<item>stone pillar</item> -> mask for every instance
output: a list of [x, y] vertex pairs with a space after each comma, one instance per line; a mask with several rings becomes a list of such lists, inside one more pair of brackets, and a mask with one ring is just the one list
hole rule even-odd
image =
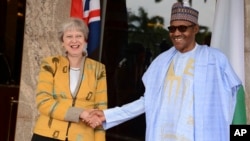
[[18, 109], [17, 118], [15, 138], [16, 141], [29, 141], [31, 138], [32, 132], [37, 115], [37, 111], [35, 103], [35, 91], [37, 82], [37, 78], [41, 59], [47, 56], [62, 53], [62, 46], [59, 41], [57, 37], [57, 29], [60, 24], [65, 18], [70, 16], [70, 10], [71, 0], [26, 0], [26, 16], [25, 23], [24, 40], [23, 51], [22, 66], [20, 88]]
[[250, 124], [250, 78], [248, 73], [250, 72], [250, 39], [249, 41], [250, 37], [250, 2], [249, 0], [245, 0], [245, 92], [246, 102], [247, 108], [248, 124]]

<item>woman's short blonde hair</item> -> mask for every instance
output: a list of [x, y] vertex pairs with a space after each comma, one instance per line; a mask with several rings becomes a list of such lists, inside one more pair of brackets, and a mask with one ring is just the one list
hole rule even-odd
[[82, 19], [76, 18], [70, 17], [72, 18], [70, 18], [65, 22], [61, 25], [58, 31], [58, 37], [61, 42], [63, 42], [63, 38], [65, 31], [72, 30], [72, 29], [82, 32], [86, 41], [87, 41], [89, 32], [88, 26], [87, 25]]

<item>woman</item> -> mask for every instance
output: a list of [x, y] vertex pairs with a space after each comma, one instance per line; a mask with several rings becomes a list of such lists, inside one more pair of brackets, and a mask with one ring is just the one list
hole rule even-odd
[[101, 126], [93, 129], [84, 123], [84, 118], [88, 115], [86, 111], [94, 108], [103, 109], [107, 109], [107, 94], [106, 73], [105, 66], [101, 63], [87, 57], [87, 51], [86, 51], [88, 32], [88, 27], [81, 19], [71, 18], [63, 24], [59, 31], [59, 38], [66, 52], [66, 56], [59, 55], [50, 57], [43, 59], [41, 65], [36, 93], [36, 102], [39, 113], [40, 113], [35, 125], [32, 141], [56, 141], [60, 140], [79, 141], [105, 141], [105, 132]]

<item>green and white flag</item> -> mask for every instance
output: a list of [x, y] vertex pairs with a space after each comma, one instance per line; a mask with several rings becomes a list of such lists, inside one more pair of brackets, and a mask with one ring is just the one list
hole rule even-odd
[[218, 48], [223, 52], [225, 53], [229, 60], [232, 66], [236, 73], [242, 81], [243, 85], [238, 92], [237, 99], [237, 103], [234, 116], [233, 124], [246, 124], [246, 111], [245, 100], [244, 87], [245, 83], [244, 60], [244, 0], [217, 0], [216, 7], [215, 15], [214, 18], [214, 22], [211, 41], [211, 46], [214, 47]]

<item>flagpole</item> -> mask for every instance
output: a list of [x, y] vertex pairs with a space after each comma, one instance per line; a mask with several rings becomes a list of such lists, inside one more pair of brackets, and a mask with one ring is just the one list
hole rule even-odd
[[102, 0], [102, 4], [101, 11], [102, 9], [101, 18], [101, 31], [100, 40], [99, 55], [99, 61], [101, 61], [102, 55], [103, 41], [104, 32], [105, 22], [106, 8], [107, 4], [107, 0]]

